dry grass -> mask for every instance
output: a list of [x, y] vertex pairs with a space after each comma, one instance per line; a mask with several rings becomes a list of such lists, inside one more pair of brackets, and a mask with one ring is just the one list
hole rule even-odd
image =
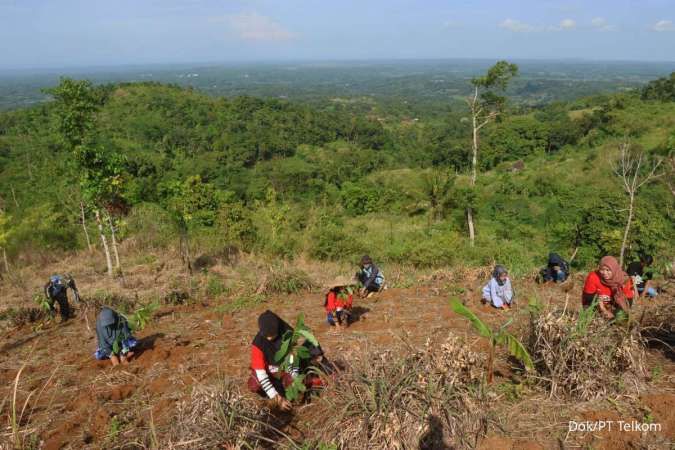
[[226, 380], [215, 386], [198, 386], [193, 389], [190, 398], [180, 403], [177, 408], [176, 418], [166, 436], [160, 438], [159, 448], [168, 449], [190, 449], [221, 448], [230, 449], [267, 447], [276, 445], [294, 448], [298, 447], [292, 439], [280, 430], [281, 425], [268, 409], [264, 408], [250, 395], [243, 395], [233, 381]]
[[538, 374], [533, 376], [539, 384], [544, 386], [552, 396], [588, 400], [623, 391], [628, 383], [632, 386], [644, 377], [645, 350], [643, 341], [636, 328], [612, 324], [599, 317], [591, 317], [586, 327], [576, 314], [565, 310], [555, 309], [536, 315], [532, 320], [529, 339], [529, 350], [535, 362]]
[[668, 302], [650, 305], [642, 311], [639, 321], [640, 333], [648, 346], [662, 350], [666, 356], [675, 359], [675, 303]]
[[451, 335], [446, 341], [434, 346], [430, 342], [419, 350], [409, 346], [376, 354], [360, 353], [351, 355], [349, 367], [337, 373], [334, 380], [322, 395], [318, 405], [327, 412], [316, 414], [320, 421], [309, 425], [307, 438], [311, 442], [330, 442], [341, 448], [395, 449], [419, 448], [474, 447], [487, 430], [489, 409], [479, 381], [482, 376], [482, 361], [478, 354], [468, 349], [464, 342]]

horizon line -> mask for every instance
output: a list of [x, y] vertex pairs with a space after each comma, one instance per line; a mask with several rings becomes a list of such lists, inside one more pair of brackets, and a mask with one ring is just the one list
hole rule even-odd
[[503, 60], [526, 62], [591, 63], [626, 63], [675, 64], [675, 60], [603, 59], [595, 59], [580, 57], [554, 58], [519, 57], [449, 57], [427, 58], [405, 58], [384, 57], [380, 58], [349, 58], [317, 59], [306, 58], [288, 59], [270, 59], [218, 61], [164, 62], [142, 62], [110, 64], [90, 64], [58, 66], [54, 65], [36, 66], [28, 66], [0, 67], [0, 73], [23, 72], [43, 72], [97, 70], [124, 69], [136, 68], [176, 66], [187, 66], [191, 67], [202, 66], [216, 67], [221, 66], [279, 65], [290, 64], [342, 63], [379, 64], [390, 62], [425, 62], [464, 61], [485, 62]]

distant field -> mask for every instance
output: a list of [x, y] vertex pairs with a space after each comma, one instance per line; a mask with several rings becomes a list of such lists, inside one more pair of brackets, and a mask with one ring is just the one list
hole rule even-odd
[[[219, 96], [249, 95], [315, 103], [328, 108], [332, 99], [339, 98], [366, 105], [374, 101], [385, 104], [400, 103], [407, 114], [440, 113], [450, 105], [459, 105], [459, 99], [469, 91], [469, 80], [486, 69], [494, 61], [484, 60], [449, 60], [421, 61], [401, 61], [314, 63], [278, 63], [235, 65], [167, 65], [30, 71], [0, 71], [0, 111], [28, 106], [48, 99], [41, 89], [56, 85], [61, 76], [89, 79], [96, 83], [143, 81], [167, 83], [193, 87], [210, 95]], [[519, 102], [534, 105], [635, 88], [651, 80], [668, 74], [675, 69], [675, 63], [553, 61], [516, 61], [521, 69], [521, 76], [516, 79], [509, 90], [511, 97]]]

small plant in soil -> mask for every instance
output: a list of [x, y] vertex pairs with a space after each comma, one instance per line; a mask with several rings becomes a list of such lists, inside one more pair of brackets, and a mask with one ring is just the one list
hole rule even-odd
[[451, 300], [451, 306], [454, 312], [461, 315], [470, 321], [476, 331], [483, 337], [489, 339], [490, 345], [487, 366], [487, 382], [492, 384], [494, 372], [494, 366], [495, 350], [498, 345], [502, 345], [506, 347], [511, 355], [521, 361], [527, 369], [533, 369], [534, 365], [530, 355], [524, 346], [517, 338], [506, 331], [513, 319], [510, 319], [496, 330], [492, 330], [471, 311], [466, 307], [457, 299]]
[[[303, 367], [303, 364], [311, 358], [309, 348], [305, 345], [299, 342], [300, 338], [304, 338], [304, 341], [310, 343], [315, 346], [319, 345], [317, 340], [309, 328], [304, 323], [304, 314], [300, 313], [297, 318], [293, 331], [287, 330], [282, 339], [282, 344], [280, 349], [275, 355], [275, 360], [283, 371], [290, 372], [292, 367]], [[304, 382], [305, 374], [299, 374], [285, 391], [285, 395], [288, 400], [292, 401], [298, 398], [306, 389]]]
[[43, 311], [45, 315], [52, 316], [52, 310], [49, 302], [47, 298], [41, 293], [35, 293], [32, 298], [35, 304], [37, 304], [38, 308]]

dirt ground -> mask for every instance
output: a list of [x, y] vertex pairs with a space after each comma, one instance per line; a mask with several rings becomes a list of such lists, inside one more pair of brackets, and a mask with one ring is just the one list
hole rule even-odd
[[[185, 305], [161, 307], [147, 327], [137, 335], [141, 343], [137, 357], [130, 365], [112, 368], [108, 361], [96, 361], [93, 356], [96, 346], [94, 330], [95, 312], [76, 308], [76, 317], [65, 323], [50, 322], [43, 326], [28, 325], [18, 328], [6, 328], [0, 337], [0, 400], [2, 412], [0, 435], [0, 448], [11, 448], [11, 406], [17, 372], [22, 369], [16, 391], [20, 433], [32, 437], [35, 448], [113, 448], [116, 436], [130, 442], [135, 432], [152, 428], [160, 435], [170, 427], [177, 402], [186, 399], [194, 386], [226, 378], [237, 379], [244, 388], [248, 372], [250, 343], [255, 333], [257, 316], [268, 308], [291, 322], [301, 311], [328, 355], [387, 348], [403, 341], [421, 345], [430, 337], [449, 332], [464, 336], [474, 349], [484, 350], [486, 345], [471, 329], [467, 321], [452, 312], [448, 300], [453, 295], [459, 296], [483, 319], [492, 324], [501, 324], [509, 317], [514, 317], [514, 330], [527, 319], [526, 299], [536, 297], [543, 302], [556, 302], [577, 309], [580, 286], [578, 279], [564, 286], [542, 286], [516, 280], [520, 303], [513, 311], [502, 312], [480, 304], [478, 292], [483, 280], [479, 277], [461, 285], [429, 275], [416, 286], [391, 288], [371, 299], [354, 301], [356, 321], [346, 332], [336, 332], [326, 325], [322, 292], [271, 296], [265, 302], [232, 314], [221, 313], [217, 301], [201, 300]], [[499, 426], [491, 428], [479, 449], [552, 449], [575, 448], [611, 449], [634, 448], [675, 448], [675, 363], [657, 349], [649, 352], [648, 364], [652, 380], [647, 391], [636, 391], [620, 397], [574, 404], [543, 397], [541, 393], [522, 392], [515, 395], [506, 391], [499, 398]], [[152, 283], [147, 280], [147, 270], [140, 264], [126, 275], [132, 292], [152, 292]], [[576, 423], [604, 421], [614, 423], [613, 430], [575, 431], [570, 429], [570, 420]], [[653, 431], [625, 431], [617, 429], [620, 420], [659, 424], [661, 429]], [[497, 384], [507, 384], [512, 373], [504, 357], [497, 365]], [[96, 273], [88, 273], [78, 280], [83, 295], [95, 287]], [[146, 282], [133, 283], [133, 278], [144, 274]], [[310, 404], [299, 415], [312, 414]], [[672, 302], [672, 298], [660, 298], [660, 302]]]

